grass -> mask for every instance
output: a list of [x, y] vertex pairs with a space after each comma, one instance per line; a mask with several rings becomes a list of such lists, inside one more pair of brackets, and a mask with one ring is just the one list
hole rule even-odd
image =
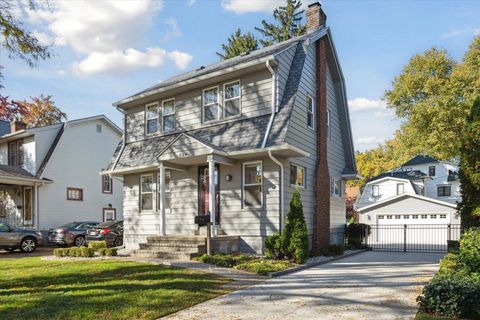
[[196, 272], [190, 270], [149, 264], [116, 260], [76, 261], [55, 260], [47, 261], [36, 258], [0, 259], [0, 314], [2, 319], [151, 319], [155, 319], [210, 299], [227, 292], [221, 285], [228, 283], [230, 280], [213, 275]]
[[298, 265], [286, 260], [280, 260], [266, 259], [249, 255], [239, 254], [214, 254], [210, 255], [205, 255], [195, 258], [195, 260], [210, 264], [216, 265], [218, 266], [232, 268], [262, 275], [267, 275], [268, 273], [280, 271], [288, 269]]

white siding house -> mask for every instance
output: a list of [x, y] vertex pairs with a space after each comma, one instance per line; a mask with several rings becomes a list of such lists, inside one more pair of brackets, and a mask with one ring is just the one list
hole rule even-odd
[[119, 181], [99, 175], [105, 166], [121, 139], [122, 131], [105, 116], [95, 116], [37, 128], [26, 129], [13, 124], [11, 132], [0, 136], [0, 220], [19, 226], [25, 226], [43, 230], [70, 222], [83, 220], [100, 221], [113, 218], [118, 220], [123, 218], [122, 197], [123, 184]]

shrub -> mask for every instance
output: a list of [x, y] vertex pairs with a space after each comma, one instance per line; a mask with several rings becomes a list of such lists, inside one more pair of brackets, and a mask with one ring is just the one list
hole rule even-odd
[[90, 248], [84, 247], [74, 247], [70, 248], [58, 248], [53, 251], [54, 255], [58, 257], [93, 257], [94, 255], [94, 250]]
[[343, 255], [345, 248], [343, 245], [336, 245], [334, 244], [311, 252], [311, 256], [313, 257], [318, 256], [328, 256], [326, 257], [333, 256]]
[[232, 255], [223, 254], [219, 254], [218, 253], [210, 255], [205, 254], [197, 258], [197, 260], [204, 263], [211, 264], [223, 267], [227, 267], [229, 268], [234, 266], [235, 264], [235, 260]]
[[280, 234], [278, 233], [274, 233], [273, 235], [266, 237], [265, 242], [265, 253], [266, 257], [274, 259], [279, 259], [283, 257], [282, 243], [282, 239]]
[[100, 256], [105, 256], [106, 254], [106, 252], [107, 248], [100, 248], [99, 247], [98, 252]]
[[346, 248], [342, 245], [338, 245], [332, 244], [334, 245], [330, 245], [329, 248], [330, 252], [335, 256], [342, 255], [344, 253], [345, 249]]
[[94, 249], [85, 247], [80, 247], [78, 251], [80, 252], [80, 256], [83, 257], [93, 257], [95, 252]]
[[275, 272], [285, 270], [293, 267], [297, 265], [285, 260], [270, 260], [258, 259], [253, 261], [242, 263], [235, 266], [235, 269], [243, 270], [249, 272], [265, 275], [271, 272]]
[[303, 209], [303, 205], [300, 198], [300, 193], [298, 187], [294, 192], [290, 205], [290, 209], [287, 215], [285, 226], [282, 236], [282, 249], [284, 253], [288, 258], [293, 260], [298, 263], [303, 263], [308, 256], [309, 250], [308, 234]]
[[480, 272], [480, 228], [471, 228], [464, 232], [460, 239], [459, 258], [465, 265], [467, 271], [472, 272]]
[[65, 249], [61, 248], [57, 248], [53, 250], [53, 254], [57, 257], [64, 257], [65, 255]]
[[105, 255], [108, 256], [117, 256], [117, 249], [115, 248], [107, 248], [105, 251]]
[[370, 235], [370, 226], [366, 224], [356, 223], [352, 223], [354, 224], [350, 224], [346, 227], [345, 234], [346, 235], [348, 244], [353, 246], [354, 248], [359, 249], [363, 248], [366, 239], [365, 238], [369, 233]]
[[480, 304], [478, 304], [480, 297], [480, 274], [474, 274], [468, 275], [459, 273], [446, 275], [442, 274], [437, 274], [423, 290], [422, 295], [417, 298], [418, 303], [423, 310], [429, 313], [450, 317], [456, 317], [480, 319]]
[[107, 248], [107, 246], [106, 241], [89, 241], [88, 244], [88, 248], [94, 249], [95, 252], [99, 252], [97, 251], [101, 248]]
[[448, 253], [444, 258], [440, 260], [440, 265], [439, 272], [437, 273], [444, 275], [451, 275], [456, 273], [464, 269], [464, 263], [460, 261], [457, 254], [452, 253]]

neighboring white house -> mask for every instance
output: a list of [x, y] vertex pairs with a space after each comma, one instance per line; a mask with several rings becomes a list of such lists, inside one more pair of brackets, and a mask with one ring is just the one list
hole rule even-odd
[[24, 123], [0, 121], [0, 220], [18, 226], [25, 226], [43, 230], [70, 222], [83, 220], [98, 221], [113, 219], [122, 219], [122, 183], [100, 175], [122, 137], [122, 131], [105, 116], [101, 115], [42, 127], [26, 129]]
[[417, 155], [397, 169], [382, 174], [369, 180], [366, 184], [356, 203], [356, 207], [359, 214], [359, 222], [369, 224], [381, 225], [412, 224], [460, 224], [456, 209], [457, 202], [461, 201], [460, 186], [457, 172], [459, 166], [450, 162], [442, 162], [429, 156]]

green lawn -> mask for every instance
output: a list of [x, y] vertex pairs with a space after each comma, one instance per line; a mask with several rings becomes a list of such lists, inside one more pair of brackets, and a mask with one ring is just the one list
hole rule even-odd
[[39, 258], [0, 259], [0, 319], [94, 319], [98, 320], [115, 319], [155, 319], [228, 292], [221, 285], [231, 281], [214, 275], [200, 273], [185, 269], [165, 267], [156, 265], [115, 260], [77, 261], [56, 260], [44, 261]]

